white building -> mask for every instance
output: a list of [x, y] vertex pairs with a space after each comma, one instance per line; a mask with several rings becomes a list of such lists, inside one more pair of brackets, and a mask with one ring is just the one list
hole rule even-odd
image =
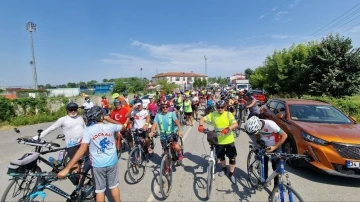
[[70, 97], [79, 96], [80, 94], [80, 88], [57, 88], [55, 89], [47, 89], [45, 90], [49, 91], [49, 97], [55, 97], [59, 96]]
[[194, 82], [195, 78], [206, 79], [206, 81], [208, 77], [205, 75], [198, 74], [191, 72], [192, 73], [180, 72], [168, 72], [166, 73], [162, 73], [158, 74], [153, 77], [152, 76], [152, 80], [155, 84], [158, 80], [164, 79], [168, 79], [166, 80], [170, 83], [174, 83], [178, 85], [190, 84]]

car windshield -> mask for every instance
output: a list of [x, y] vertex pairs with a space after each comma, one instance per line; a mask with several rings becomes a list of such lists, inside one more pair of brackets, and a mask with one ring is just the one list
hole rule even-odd
[[248, 87], [247, 85], [237, 85], [237, 88], [240, 89], [244, 89]]
[[149, 95], [146, 95], [141, 98], [142, 99], [148, 99], [149, 97]]
[[291, 119], [297, 121], [313, 122], [320, 123], [333, 123], [337, 124], [352, 123], [352, 121], [342, 113], [338, 110], [332, 106], [326, 105], [289, 105]]

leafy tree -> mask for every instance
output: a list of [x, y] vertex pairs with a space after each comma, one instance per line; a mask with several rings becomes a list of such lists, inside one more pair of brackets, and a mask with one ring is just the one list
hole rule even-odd
[[254, 70], [250, 68], [246, 68], [248, 69], [245, 69], [245, 75], [246, 79], [249, 79], [250, 77], [254, 72]]
[[48, 88], [52, 88], [53, 87], [49, 84], [47, 84], [46, 83], [45, 88], [50, 89]]
[[194, 86], [196, 88], [201, 86], [201, 80], [199, 78], [195, 77], [193, 84], [193, 88]]
[[78, 86], [81, 87], [86, 87], [87, 86], [86, 82], [81, 81], [81, 82], [78, 83]]
[[157, 83], [157, 84], [161, 86], [161, 90], [165, 92], [166, 94], [171, 93], [176, 87], [177, 89], [177, 85], [173, 83], [169, 83], [166, 79], [160, 79], [162, 80], [158, 80]]
[[92, 80], [87, 82], [87, 87], [92, 87], [97, 83], [99, 83], [95, 80]]
[[207, 87], [207, 80], [206, 79], [202, 79], [200, 80], [201, 84], [200, 87]]
[[69, 82], [68, 84], [67, 82], [67, 87], [70, 88], [76, 88], [77, 86], [77, 84], [75, 83]]
[[105, 82], [109, 82], [109, 80], [107, 79], [103, 79], [104, 84]]

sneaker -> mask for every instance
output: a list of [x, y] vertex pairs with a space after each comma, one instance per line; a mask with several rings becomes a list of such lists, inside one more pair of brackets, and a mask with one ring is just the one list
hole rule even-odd
[[236, 184], [236, 180], [234, 176], [235, 175], [233, 175], [229, 177], [231, 182], [234, 184]]
[[178, 155], [178, 160], [181, 161], [182, 161], [184, 157], [181, 151]]
[[218, 175], [219, 177], [223, 177], [225, 175], [225, 171], [223, 170], [221, 171], [220, 171]]

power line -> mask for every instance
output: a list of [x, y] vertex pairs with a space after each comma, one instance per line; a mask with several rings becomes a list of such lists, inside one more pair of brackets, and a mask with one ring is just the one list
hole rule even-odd
[[351, 27], [350, 27], [347, 29], [342, 32], [346, 32], [355, 27], [359, 25], [360, 25], [360, 23], [359, 23], [355, 25]]
[[313, 36], [323, 29], [327, 27], [329, 25], [336, 21], [340, 18], [345, 15], [349, 12], [355, 8], [360, 5], [360, 3], [359, 3], [353, 7], [338, 17], [326, 25], [315, 32], [310, 36]]

